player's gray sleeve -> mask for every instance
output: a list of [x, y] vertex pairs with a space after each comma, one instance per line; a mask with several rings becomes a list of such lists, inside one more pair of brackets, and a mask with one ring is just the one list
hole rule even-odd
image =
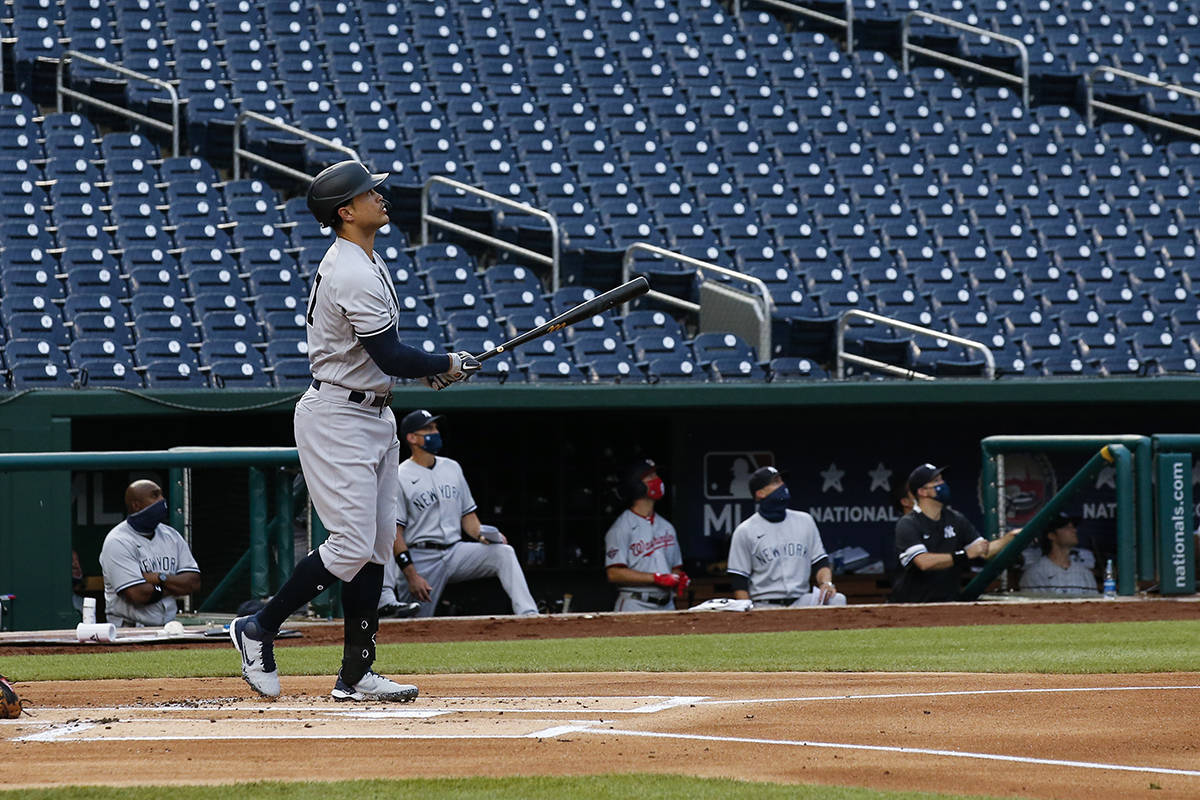
[[145, 582], [136, 549], [132, 544], [123, 538], [109, 535], [106, 539], [101, 549], [100, 560], [103, 575], [113, 590], [118, 593], [124, 589]]
[[740, 525], [734, 532], [730, 544], [730, 550], [727, 565], [728, 572], [748, 577], [752, 574], [752, 551], [749, 531]]
[[196, 560], [185, 539], [175, 530], [171, 529], [175, 536], [177, 550], [176, 561], [177, 565], [176, 574], [187, 572], [191, 572], [200, 573], [201, 571]]
[[357, 268], [341, 270], [331, 276], [333, 299], [337, 306], [349, 321], [357, 337], [370, 337], [386, 331], [395, 321], [389, 290], [383, 283], [379, 276], [366, 269]]
[[815, 565], [823, 559], [828, 559], [828, 555], [824, 546], [819, 530], [813, 518], [810, 516], [805, 520], [811, 529], [813, 539], [811, 564]]
[[618, 518], [608, 530], [605, 537], [605, 566], [627, 566], [628, 536], [622, 521], [622, 516]]
[[405, 490], [405, 485], [411, 485], [411, 481], [407, 481], [402, 478], [400, 482], [401, 487], [397, 503], [396, 520], [397, 525], [408, 528], [408, 497]]
[[462, 505], [462, 517], [477, 510], [477, 505], [474, 499], [460, 464], [455, 466], [457, 466], [460, 497]]

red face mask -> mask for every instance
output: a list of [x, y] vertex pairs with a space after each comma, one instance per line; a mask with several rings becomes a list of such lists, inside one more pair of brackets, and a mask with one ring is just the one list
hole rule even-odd
[[652, 500], [658, 500], [664, 498], [665, 490], [663, 481], [660, 477], [656, 477], [646, 482], [646, 497]]

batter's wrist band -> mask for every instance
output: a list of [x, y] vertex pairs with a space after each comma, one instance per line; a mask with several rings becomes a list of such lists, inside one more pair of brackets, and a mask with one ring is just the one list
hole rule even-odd
[[964, 549], [953, 552], [952, 558], [955, 566], [960, 567], [965, 567], [971, 562]]
[[395, 561], [402, 571], [403, 570], [413, 564], [413, 560], [409, 552], [407, 550], [399, 552], [395, 556]]

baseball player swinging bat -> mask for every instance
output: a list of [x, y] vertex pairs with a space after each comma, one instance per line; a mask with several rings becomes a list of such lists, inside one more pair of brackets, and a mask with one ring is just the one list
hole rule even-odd
[[570, 309], [547, 322], [493, 348], [482, 354], [475, 356], [476, 361], [481, 362], [509, 351], [520, 345], [588, 319], [613, 307], [629, 301], [649, 291], [649, 285], [645, 277], [638, 277], [595, 297]]

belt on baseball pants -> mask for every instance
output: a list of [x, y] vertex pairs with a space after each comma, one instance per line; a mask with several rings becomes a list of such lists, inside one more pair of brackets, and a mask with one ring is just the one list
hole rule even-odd
[[[346, 399], [353, 403], [362, 405], [367, 399], [367, 393], [357, 390], [352, 390], [330, 383], [314, 379], [312, 382], [312, 389], [320, 391], [323, 385], [340, 389], [346, 392]], [[390, 404], [392, 397], [390, 389], [385, 395], [376, 395], [368, 405], [374, 408], [382, 408]]]
[[668, 605], [671, 601], [670, 595], [662, 596], [655, 594], [640, 592], [627, 592], [628, 595], [634, 599], [662, 606]]
[[792, 598], [777, 598], [761, 599], [753, 601], [756, 604], [785, 605], [790, 605], [801, 599], [798, 597], [794, 597]]
[[454, 546], [456, 543], [443, 543], [428, 541], [411, 543], [407, 546], [411, 548], [437, 550], [447, 550]]

